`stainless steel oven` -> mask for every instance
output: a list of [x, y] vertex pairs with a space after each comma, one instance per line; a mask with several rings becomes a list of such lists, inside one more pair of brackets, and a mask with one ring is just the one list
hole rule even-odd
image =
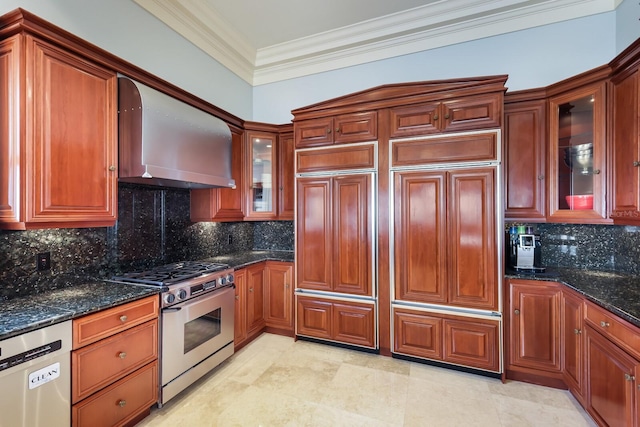
[[162, 388], [162, 405], [189, 385], [233, 354], [234, 324], [234, 290], [232, 286], [162, 309], [162, 366], [161, 370]]

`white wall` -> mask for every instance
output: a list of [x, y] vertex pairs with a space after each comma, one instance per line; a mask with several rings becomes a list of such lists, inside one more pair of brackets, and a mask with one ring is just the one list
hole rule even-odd
[[243, 119], [250, 119], [252, 114], [252, 87], [136, 4], [130, 0], [0, 0], [0, 15], [20, 7], [44, 19], [181, 88]]
[[618, 7], [616, 10], [616, 49], [617, 53], [621, 52], [628, 46], [640, 37], [640, 2], [636, 0], [624, 0]]
[[288, 123], [292, 118], [290, 110], [357, 91], [384, 84], [403, 82], [501, 74], [509, 74], [507, 85], [510, 90], [515, 90], [542, 87], [609, 62], [616, 54], [616, 12], [606, 13], [450, 46], [347, 68], [254, 87], [253, 120], [274, 123]]

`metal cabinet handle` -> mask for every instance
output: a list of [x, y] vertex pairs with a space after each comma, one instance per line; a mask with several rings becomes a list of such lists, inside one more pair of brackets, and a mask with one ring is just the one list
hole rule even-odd
[[594, 175], [599, 175], [601, 173], [600, 169], [595, 169], [593, 172]]
[[635, 376], [625, 373], [624, 376], [625, 380], [628, 381], [635, 381]]
[[581, 330], [576, 328], [575, 330], [574, 328], [574, 334], [579, 335], [583, 332]]
[[540, 181], [544, 180], [544, 175], [540, 175], [536, 178]]
[[601, 327], [609, 327], [610, 325], [610, 323], [609, 322], [601, 321], [600, 324]]
[[634, 167], [636, 167], [640, 166], [640, 161], [634, 161], [633, 164]]
[[128, 318], [127, 315], [121, 315], [119, 318], [120, 321], [124, 323], [125, 322], [126, 322]]
[[110, 165], [108, 168], [109, 171], [115, 171], [116, 169], [117, 168], [113, 165]]
[[518, 315], [520, 314], [520, 310], [519, 309], [515, 309], [514, 312], [514, 314]]
[[120, 407], [125, 407], [126, 405], [126, 400], [122, 399], [118, 401], [117, 404]]
[[127, 353], [125, 352], [120, 352], [118, 355], [119, 358], [121, 359], [125, 359], [127, 355]]

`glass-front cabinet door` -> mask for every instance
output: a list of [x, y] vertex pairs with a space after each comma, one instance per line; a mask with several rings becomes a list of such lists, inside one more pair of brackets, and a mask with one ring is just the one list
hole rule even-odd
[[276, 214], [276, 191], [277, 187], [275, 181], [277, 177], [276, 166], [276, 135], [268, 133], [247, 132], [247, 143], [248, 154], [247, 159], [249, 162], [247, 169], [248, 173], [247, 185], [249, 186], [247, 194], [247, 218], [260, 219], [274, 218]]
[[605, 136], [605, 83], [597, 83], [553, 97], [549, 99], [550, 138], [549, 163], [549, 221], [560, 222], [607, 222], [605, 192], [606, 187]]

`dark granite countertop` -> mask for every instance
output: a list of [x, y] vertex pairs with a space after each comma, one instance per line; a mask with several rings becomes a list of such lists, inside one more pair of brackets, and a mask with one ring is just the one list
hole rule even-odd
[[265, 251], [250, 251], [234, 253], [205, 259], [203, 261], [222, 263], [228, 264], [235, 269], [240, 269], [260, 262], [269, 260], [271, 261], [294, 262], [294, 251]]
[[0, 340], [14, 336], [97, 311], [105, 309], [158, 293], [159, 289], [98, 280], [89, 280], [65, 288], [53, 290], [35, 295], [0, 301]]
[[531, 273], [508, 271], [505, 277], [514, 278], [554, 281], [559, 282], [573, 289], [584, 296], [589, 300], [604, 308], [635, 325], [640, 327], [640, 277], [622, 274], [614, 272], [580, 269], [561, 268], [552, 268], [543, 273]]

